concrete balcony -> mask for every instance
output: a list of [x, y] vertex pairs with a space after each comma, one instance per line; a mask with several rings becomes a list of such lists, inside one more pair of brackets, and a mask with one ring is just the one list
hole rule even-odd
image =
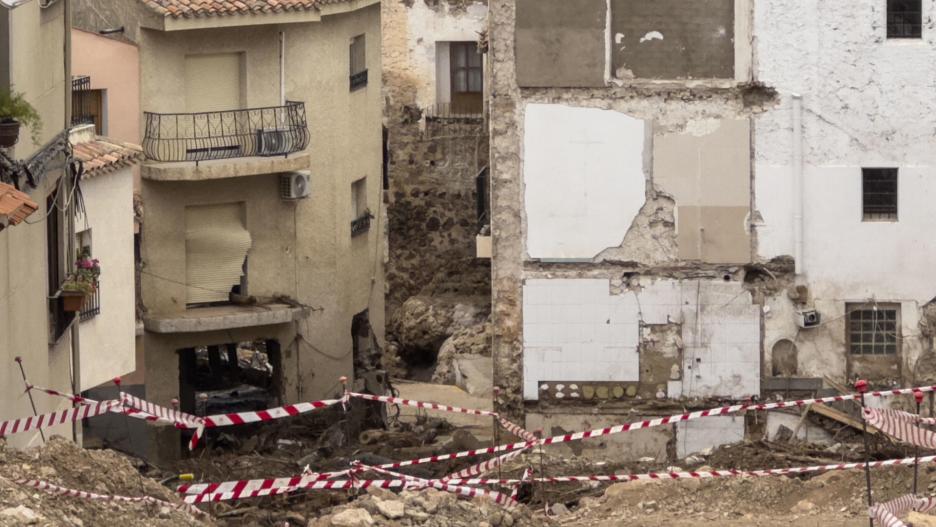
[[304, 105], [300, 102], [290, 102], [284, 106], [212, 112], [167, 114], [146, 112], [143, 148], [147, 161], [142, 170], [142, 176], [147, 179], [167, 181], [201, 180], [308, 169], [308, 156], [303, 153], [310, 141]]
[[159, 334], [192, 333], [274, 325], [290, 323], [301, 318], [304, 309], [285, 304], [268, 304], [255, 306], [240, 306], [230, 305], [195, 308], [176, 314], [144, 317], [144, 324], [146, 331]]

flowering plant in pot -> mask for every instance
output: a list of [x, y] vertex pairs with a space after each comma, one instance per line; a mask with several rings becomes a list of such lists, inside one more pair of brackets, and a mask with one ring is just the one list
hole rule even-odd
[[25, 125], [30, 128], [32, 141], [38, 144], [42, 125], [40, 116], [33, 106], [27, 101], [22, 93], [5, 90], [0, 90], [0, 147], [8, 148], [16, 144], [18, 140], [21, 125]]
[[83, 250], [75, 263], [75, 269], [63, 283], [61, 289], [61, 294], [65, 311], [76, 312], [82, 309], [85, 299], [96, 291], [98, 287], [98, 280], [101, 270], [99, 260], [91, 258], [88, 250]]

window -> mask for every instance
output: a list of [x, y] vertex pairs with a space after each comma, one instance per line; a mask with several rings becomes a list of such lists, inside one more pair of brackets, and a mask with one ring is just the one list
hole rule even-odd
[[[93, 294], [85, 300], [85, 302], [80, 313], [80, 320], [83, 322], [91, 319], [100, 314], [100, 282]], [[83, 257], [92, 258], [94, 254], [92, 250], [92, 230], [89, 228], [82, 231], [77, 232], [77, 245], [79, 254]]]
[[352, 38], [350, 46], [350, 90], [352, 91], [367, 86], [366, 48], [365, 35], [362, 34]]
[[[57, 203], [57, 191], [53, 191], [47, 198], [46, 202], [47, 254], [48, 289], [50, 296], [56, 296], [65, 278], [65, 265], [64, 260], [65, 248], [63, 244], [64, 237], [62, 215]], [[50, 342], [57, 342], [65, 332], [74, 317], [70, 313], [65, 311], [62, 303], [59, 298], [49, 298], [49, 320]]]
[[95, 124], [95, 134], [106, 135], [106, 98], [105, 91], [101, 89], [91, 89], [91, 78], [87, 76], [74, 76], [72, 80], [72, 125]]
[[247, 259], [252, 243], [251, 235], [246, 227], [245, 203], [231, 203], [218, 205], [190, 206], [185, 208], [185, 231], [187, 304], [207, 304], [228, 302], [232, 293], [246, 296]]
[[900, 344], [899, 324], [899, 306], [891, 304], [862, 305], [847, 304], [846, 308], [848, 313], [847, 338], [849, 353], [856, 355], [894, 355], [898, 352]]
[[898, 196], [897, 192], [898, 168], [863, 168], [862, 174], [863, 221], [896, 221], [898, 209]]
[[922, 38], [922, 0], [887, 0], [887, 38]]
[[451, 42], [450, 47], [451, 93], [452, 113], [465, 113], [474, 114], [481, 113], [483, 108], [483, 67], [482, 58], [475, 42]]
[[367, 193], [366, 178], [362, 178], [352, 183], [351, 190], [351, 231], [352, 237], [365, 232], [369, 229], [370, 223], [372, 216], [367, 205]]

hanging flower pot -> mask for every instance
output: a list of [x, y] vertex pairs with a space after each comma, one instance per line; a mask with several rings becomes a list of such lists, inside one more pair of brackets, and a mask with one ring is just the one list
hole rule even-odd
[[18, 120], [8, 120], [6, 121], [0, 121], [0, 148], [9, 148], [15, 145], [18, 141], [21, 124]]
[[62, 303], [64, 311], [69, 312], [80, 312], [83, 308], [85, 302], [86, 296], [83, 292], [77, 291], [63, 291], [61, 294]]

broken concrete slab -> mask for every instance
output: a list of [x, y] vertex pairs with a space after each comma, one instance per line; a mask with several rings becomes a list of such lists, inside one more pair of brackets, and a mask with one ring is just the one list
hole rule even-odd
[[492, 358], [478, 355], [467, 355], [457, 357], [454, 362], [453, 367], [455, 378], [455, 384], [473, 396], [488, 396], [492, 394], [493, 388], [493, 362]]

